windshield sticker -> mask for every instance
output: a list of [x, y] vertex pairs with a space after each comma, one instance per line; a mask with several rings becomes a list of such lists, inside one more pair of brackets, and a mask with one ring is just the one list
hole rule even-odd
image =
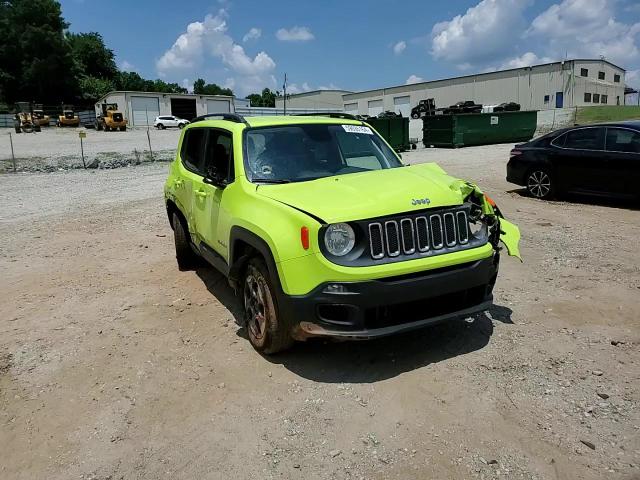
[[346, 125], [342, 125], [343, 129], [347, 132], [352, 133], [358, 133], [362, 134], [373, 135], [373, 134], [372, 130], [368, 127], [364, 126]]

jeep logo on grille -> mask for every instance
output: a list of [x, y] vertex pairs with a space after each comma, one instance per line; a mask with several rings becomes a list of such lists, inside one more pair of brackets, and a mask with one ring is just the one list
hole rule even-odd
[[412, 204], [413, 206], [420, 205], [426, 205], [430, 204], [430, 199], [428, 198], [421, 198], [419, 199], [412, 199]]

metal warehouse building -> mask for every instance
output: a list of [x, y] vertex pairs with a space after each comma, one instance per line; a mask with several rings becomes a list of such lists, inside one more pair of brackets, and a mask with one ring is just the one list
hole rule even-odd
[[343, 95], [343, 108], [346, 113], [375, 116], [384, 111], [390, 110], [409, 117], [411, 109], [424, 99], [433, 98], [437, 107], [449, 106], [459, 101], [471, 100], [484, 105], [495, 105], [505, 102], [518, 102], [523, 110], [542, 110], [580, 106], [624, 104], [625, 78], [625, 70], [605, 60], [581, 59], [565, 60], [565, 61], [479, 74], [347, 94]]
[[[291, 94], [287, 95], [287, 100], [286, 104], [287, 108], [316, 109], [335, 109], [339, 111], [343, 110], [343, 95], [352, 93], [351, 91], [343, 90], [317, 90], [295, 94]], [[275, 106], [279, 109], [284, 109], [284, 97], [277, 97]]]
[[226, 113], [234, 111], [234, 98], [230, 96], [164, 93], [127, 91], [114, 91], [102, 96], [95, 105], [96, 114], [101, 114], [101, 103], [117, 103], [119, 108], [132, 126], [144, 126], [152, 124], [157, 116], [164, 115], [174, 115], [189, 120], [201, 115], [212, 113]]

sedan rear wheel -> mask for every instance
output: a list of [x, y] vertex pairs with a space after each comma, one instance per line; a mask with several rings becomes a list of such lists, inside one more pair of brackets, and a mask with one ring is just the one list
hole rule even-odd
[[550, 173], [545, 169], [535, 169], [528, 174], [527, 181], [527, 191], [533, 196], [540, 199], [548, 199], [554, 196], [555, 190], [555, 186]]

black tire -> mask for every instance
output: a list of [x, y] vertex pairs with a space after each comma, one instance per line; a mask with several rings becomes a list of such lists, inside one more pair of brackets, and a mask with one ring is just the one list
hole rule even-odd
[[176, 254], [176, 259], [178, 264], [179, 270], [184, 271], [189, 270], [195, 267], [198, 259], [191, 247], [190, 238], [185, 222], [183, 221], [178, 213], [173, 213], [172, 218], [172, 223], [174, 234], [174, 238]]
[[94, 123], [94, 127], [96, 131], [98, 131], [102, 130], [102, 126], [100, 122], [97, 119]]
[[157, 126], [157, 128], [161, 130], [165, 129], [165, 126], [161, 123], [160, 122]]
[[36, 132], [41, 132], [41, 126], [38, 124], [34, 124], [33, 129]]
[[17, 134], [21, 133], [21, 127], [18, 125], [15, 126], [15, 131]]
[[184, 128], [186, 124], [184, 123], [180, 123], [178, 126], [179, 129], [183, 129]]
[[105, 132], [107, 132], [111, 131], [111, 128], [107, 125], [105, 123], [104, 127], [103, 127]]
[[127, 127], [126, 126], [122, 126], [121, 128], [120, 126], [120, 131], [126, 131], [127, 129]]
[[420, 118], [420, 114], [412, 113], [411, 116], [414, 119], [418, 119]]
[[535, 198], [542, 199], [550, 199], [554, 197], [556, 193], [555, 183], [552, 175], [548, 169], [544, 167], [531, 169], [528, 173], [526, 180], [526, 187], [529, 194]]
[[250, 343], [259, 352], [265, 354], [273, 354], [290, 348], [295, 343], [291, 335], [291, 327], [285, 319], [279, 317], [278, 311], [277, 291], [271, 280], [267, 267], [263, 259], [259, 257], [254, 257], [248, 263], [243, 282], [243, 300], [245, 311], [245, 323]]

